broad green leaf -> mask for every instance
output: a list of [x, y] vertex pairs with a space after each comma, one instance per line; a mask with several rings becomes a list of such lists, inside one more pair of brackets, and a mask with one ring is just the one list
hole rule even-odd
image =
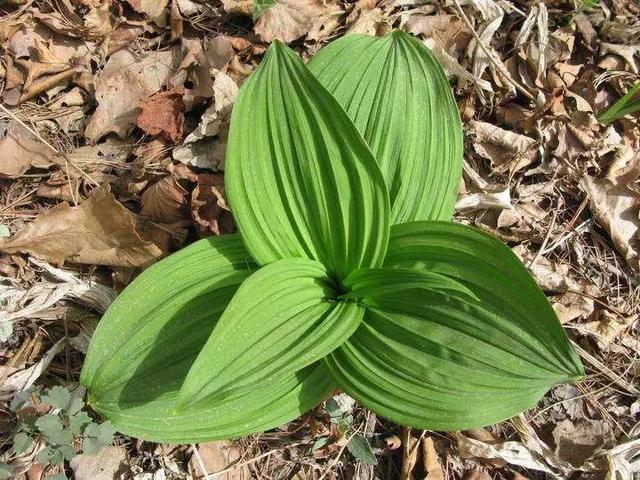
[[[327, 364], [339, 384], [352, 396], [377, 413], [400, 423], [418, 428], [441, 430], [460, 430], [483, 426], [506, 419], [532, 406], [554, 385], [584, 376], [582, 365], [547, 300], [516, 256], [501, 242], [475, 229], [443, 222], [415, 222], [393, 227], [385, 268], [373, 273], [355, 272], [346, 284], [355, 283], [355, 295], [360, 284], [360, 302], [368, 308], [363, 322], [354, 335], [327, 358]], [[389, 286], [388, 291], [372, 286], [376, 278], [379, 284]], [[424, 273], [424, 279], [418, 274], [408, 275], [410, 269]], [[405, 290], [392, 287], [399, 281]]]
[[459, 113], [447, 79], [440, 65], [427, 48], [409, 34], [399, 31], [393, 31], [381, 39], [362, 35], [348, 35], [332, 42], [309, 61], [309, 68], [344, 108], [369, 145], [380, 165], [390, 192], [392, 225], [417, 220], [451, 220], [462, 172], [462, 129]]
[[344, 299], [376, 298], [377, 296], [410, 290], [421, 289], [431, 290], [474, 300], [479, 300], [472, 291], [459, 282], [445, 275], [422, 269], [408, 268], [400, 268], [390, 269], [363, 269], [352, 272], [345, 280], [344, 286], [350, 292], [340, 297]]
[[174, 412], [180, 383], [172, 381], [163, 384], [162, 375], [157, 375], [158, 391], [156, 395], [141, 398], [136, 393], [134, 383], [130, 389], [118, 388], [95, 403], [96, 408], [111, 420], [119, 431], [137, 438], [166, 443], [194, 443], [238, 437], [271, 429], [293, 420], [317, 405], [336, 387], [325, 367], [321, 364], [311, 366], [294, 374], [275, 380], [272, 384], [256, 388], [250, 393], [243, 392], [231, 395], [214, 403], [197, 405], [178, 413]]
[[282, 259], [262, 268], [245, 281], [234, 296], [188, 374], [179, 396], [179, 409], [188, 408], [203, 401], [211, 403], [230, 391], [253, 390], [257, 385], [268, 384], [287, 373], [291, 374], [321, 359], [345, 341], [357, 329], [365, 310], [354, 302], [338, 302], [325, 268], [318, 262], [305, 259]]
[[[199, 241], [148, 268], [118, 296], [100, 322], [90, 345], [80, 380], [89, 389], [89, 398], [97, 399], [103, 393], [119, 384], [135, 381], [141, 390], [140, 396], [151, 395], [158, 387], [155, 382], [159, 378], [177, 378], [183, 380], [191, 364], [206, 341], [217, 321], [240, 284], [256, 268], [238, 236], [228, 235]], [[147, 375], [151, 380], [145, 381]]]
[[389, 216], [388, 194], [379, 168], [367, 145], [342, 108], [309, 71], [296, 54], [276, 40], [270, 47], [262, 63], [241, 88], [233, 110], [226, 160], [226, 189], [235, 218], [248, 250], [259, 264], [265, 265], [280, 259], [295, 257], [320, 261], [334, 280], [340, 281], [351, 271], [360, 267], [376, 267], [382, 263], [388, 238]]
[[177, 395], [189, 370], [239, 285], [255, 268], [239, 237], [233, 234], [199, 241], [154, 265], [141, 274], [116, 300], [101, 321], [94, 335], [80, 380], [88, 389], [88, 400], [92, 407], [110, 420], [117, 430], [139, 438], [158, 442], [187, 443], [232, 437], [262, 431], [294, 419], [321, 401], [334, 386], [329, 375], [320, 367], [310, 368], [295, 375], [286, 375], [264, 388], [257, 389], [250, 394], [226, 398], [223, 402], [204, 405], [179, 414], [175, 412]]

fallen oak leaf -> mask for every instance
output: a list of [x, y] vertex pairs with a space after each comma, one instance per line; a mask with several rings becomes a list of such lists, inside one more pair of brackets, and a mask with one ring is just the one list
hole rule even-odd
[[516, 172], [531, 164], [535, 160], [537, 143], [534, 139], [517, 133], [506, 130], [486, 122], [476, 121], [471, 121], [469, 124], [470, 132], [474, 134], [475, 140], [473, 143], [474, 150], [482, 157], [491, 161], [496, 171], [503, 173], [508, 170], [512, 173]]
[[631, 148], [627, 146], [621, 149], [605, 178], [597, 178], [586, 174], [580, 182], [589, 199], [590, 208], [597, 222], [609, 232], [612, 241], [617, 250], [623, 255], [629, 264], [635, 268], [640, 268], [640, 240], [639, 236], [640, 228], [640, 194], [630, 188], [635, 179], [640, 175], [640, 156]]
[[263, 41], [268, 42], [278, 39], [286, 43], [291, 42], [309, 33], [322, 18], [326, 12], [327, 7], [323, 1], [319, 0], [278, 0], [274, 5], [264, 11], [260, 16], [255, 25], [254, 30]]
[[41, 142], [34, 139], [33, 135], [16, 121], [11, 121], [6, 127], [4, 135], [0, 136], [0, 177], [5, 176], [18, 176], [24, 174], [30, 167], [46, 168], [53, 164], [51, 158], [54, 153], [51, 149]]
[[97, 188], [83, 203], [76, 207], [72, 207], [66, 202], [60, 204], [40, 216], [11, 237], [0, 241], [0, 251], [11, 254], [16, 253], [26, 253], [59, 265], [66, 261], [84, 264], [135, 267], [148, 265], [166, 253], [169, 234], [159, 228], [150, 228], [139, 221], [136, 216], [117, 201], [110, 191], [108, 185]]
[[142, 207], [141, 214], [150, 218], [151, 220], [164, 223], [174, 223], [185, 219], [187, 212], [187, 202], [186, 198], [187, 192], [174, 177], [169, 175], [161, 179], [146, 189], [141, 197]]
[[85, 137], [93, 143], [106, 134], [111, 132], [116, 133], [119, 137], [124, 138], [136, 122], [137, 114], [137, 102], [158, 91], [169, 82], [170, 77], [176, 69], [180, 53], [178, 47], [173, 49], [151, 53], [141, 60], [128, 50], [119, 50], [111, 56], [96, 81], [96, 99], [99, 105], [89, 120], [85, 132]]
[[137, 117], [137, 126], [150, 135], [157, 135], [161, 134], [174, 142], [178, 142], [182, 139], [184, 127], [184, 118], [185, 105], [182, 98], [183, 93], [180, 89], [159, 92], [139, 101], [138, 104], [140, 111]]

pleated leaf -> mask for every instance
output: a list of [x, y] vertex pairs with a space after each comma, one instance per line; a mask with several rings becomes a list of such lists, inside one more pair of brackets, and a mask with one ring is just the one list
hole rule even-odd
[[[160, 371], [151, 372], [144, 382], [136, 376], [127, 387], [117, 387], [92, 402], [92, 406], [112, 422], [119, 431], [133, 437], [150, 441], [177, 444], [199, 443], [220, 439], [234, 438], [268, 430], [294, 420], [320, 403], [336, 388], [331, 376], [322, 364], [315, 364], [294, 374], [280, 375], [270, 384], [252, 390], [249, 394], [245, 392], [229, 396], [216, 402], [194, 406], [179, 412], [175, 411], [176, 400], [181, 384], [174, 377], [168, 378]], [[149, 390], [154, 383], [158, 391], [150, 395]]]
[[341, 280], [351, 271], [360, 267], [379, 266], [383, 260], [388, 237], [389, 219], [388, 195], [379, 167], [362, 137], [341, 107], [310, 72], [295, 53], [276, 40], [270, 47], [261, 64], [242, 87], [235, 104], [231, 123], [226, 161], [226, 187], [233, 213], [248, 249], [259, 264], [265, 265], [279, 259], [295, 257], [316, 260], [324, 264], [333, 278]]
[[392, 225], [415, 220], [451, 220], [460, 182], [462, 166], [462, 131], [459, 113], [447, 79], [440, 65], [427, 48], [409, 34], [399, 31], [393, 31], [381, 39], [362, 35], [349, 35], [332, 42], [311, 59], [308, 67], [344, 108], [371, 148], [382, 169], [390, 194]]
[[273, 384], [241, 397], [231, 397], [222, 402], [201, 406], [179, 414], [175, 413], [177, 395], [189, 370], [239, 285], [257, 268], [237, 235], [228, 235], [199, 241], [147, 269], [119, 295], [101, 321], [92, 339], [81, 376], [81, 382], [88, 390], [89, 404], [110, 420], [119, 431], [144, 439], [158, 442], [189, 443], [247, 434], [268, 429], [295, 418], [322, 400], [332, 387], [321, 367], [279, 377]]
[[191, 369], [180, 392], [179, 405], [181, 409], [254, 389], [256, 385], [270, 384], [278, 377], [286, 373], [293, 373], [319, 360], [343, 343], [359, 326], [365, 309], [353, 302], [336, 302], [333, 289], [324, 266], [316, 261], [304, 259], [282, 259], [262, 268], [243, 283], [225, 311]]
[[[443, 222], [416, 222], [393, 227], [385, 268], [371, 273], [356, 272], [346, 282], [367, 309], [363, 322], [354, 335], [327, 358], [327, 365], [338, 382], [348, 393], [378, 414], [400, 423], [418, 428], [440, 430], [459, 430], [480, 427], [506, 419], [532, 406], [554, 385], [579, 378], [585, 371], [547, 300], [516, 256], [501, 242], [475, 229]], [[402, 288], [393, 287], [398, 281]]]

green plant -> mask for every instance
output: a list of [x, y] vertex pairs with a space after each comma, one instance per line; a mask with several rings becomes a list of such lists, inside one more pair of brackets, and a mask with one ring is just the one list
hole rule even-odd
[[603, 123], [610, 123], [632, 113], [640, 110], [640, 95], [638, 95], [640, 91], [640, 80], [621, 98], [615, 102], [612, 106], [599, 115], [598, 120]]
[[[76, 447], [81, 441], [83, 453], [94, 454], [103, 446], [112, 443], [115, 430], [108, 421], [97, 425], [84, 410], [83, 390], [73, 395], [67, 388], [55, 385], [42, 394], [37, 390], [29, 390], [16, 395], [11, 404], [12, 410], [17, 414], [18, 422], [13, 437], [12, 453], [16, 455], [24, 453], [37, 441], [43, 445], [36, 455], [36, 460], [41, 464], [59, 465], [65, 460], [71, 460], [76, 454]], [[49, 413], [41, 414], [43, 404], [50, 407]]]
[[462, 130], [456, 104], [444, 73], [427, 49], [410, 35], [396, 31], [380, 39], [355, 34], [333, 42], [305, 66], [295, 53], [279, 42], [272, 43], [263, 61], [241, 89], [233, 111], [227, 155], [226, 190], [241, 235], [226, 235], [198, 241], [146, 270], [115, 300], [94, 334], [80, 379], [89, 391], [89, 403], [123, 432], [143, 439], [178, 443], [235, 437], [272, 428], [295, 418], [319, 403], [338, 387], [381, 416], [412, 427], [445, 430], [467, 429], [501, 421], [535, 404], [552, 385], [582, 377], [584, 369], [546, 298], [515, 255], [501, 242], [478, 230], [450, 222], [461, 176]]

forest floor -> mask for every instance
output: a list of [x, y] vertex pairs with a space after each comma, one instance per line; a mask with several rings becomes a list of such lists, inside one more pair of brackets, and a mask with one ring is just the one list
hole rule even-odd
[[[627, 116], [605, 125], [597, 117], [638, 81], [640, 68], [640, 4], [635, 0], [393, 0], [280, 0], [253, 22], [252, 0], [6, 0], [0, 3], [0, 432], [0, 478], [138, 479], [389, 479], [602, 478], [628, 480], [640, 474], [640, 354], [639, 221], [640, 127], [637, 116]], [[376, 417], [343, 395], [284, 427], [237, 441], [180, 446], [157, 445], [116, 434], [112, 445], [100, 447], [94, 455], [81, 454], [60, 466], [47, 466], [39, 455], [46, 437], [18, 447], [22, 402], [33, 391], [76, 395], [80, 370], [92, 331], [110, 302], [144, 267], [199, 238], [232, 232], [235, 228], [224, 198], [224, 156], [229, 116], [238, 87], [260, 61], [271, 38], [283, 38], [306, 60], [332, 39], [351, 33], [383, 34], [394, 27], [409, 31], [430, 47], [451, 79], [465, 128], [465, 165], [455, 219], [495, 235], [515, 250], [544, 290], [582, 358], [588, 376], [577, 384], [557, 386], [535, 408], [507, 422], [471, 432], [412, 431]], [[369, 452], [347, 447], [347, 440], [357, 432], [366, 438], [378, 463], [366, 462]], [[37, 403], [29, 407], [40, 416], [49, 408]]]

